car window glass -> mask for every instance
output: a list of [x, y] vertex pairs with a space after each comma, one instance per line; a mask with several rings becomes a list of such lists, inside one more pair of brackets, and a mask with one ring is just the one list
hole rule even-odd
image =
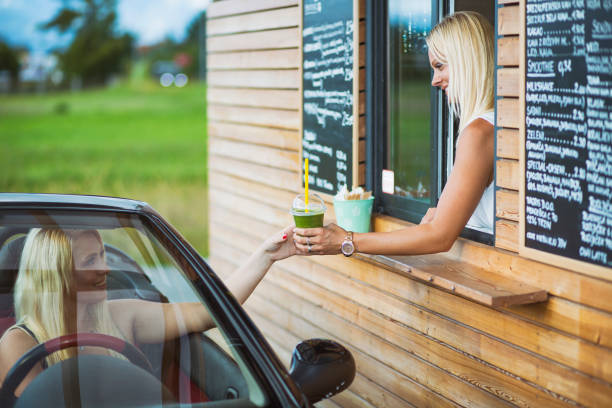
[[[32, 330], [40, 342], [65, 334], [81, 333], [110, 335], [129, 342], [142, 351], [151, 365], [153, 375], [159, 383], [159, 402], [172, 398], [180, 402], [191, 403], [239, 398], [261, 403], [263, 393], [254, 382], [239, 354], [235, 353], [236, 339], [229, 343], [223, 330], [212, 328], [203, 333], [190, 333], [171, 339], [164, 339], [165, 321], [171, 320], [179, 326], [185, 325], [189, 317], [181, 305], [190, 302], [206, 307], [192, 281], [197, 278], [196, 273], [177, 260], [177, 250], [170, 251], [138, 216], [116, 219], [111, 216], [89, 218], [85, 215], [71, 217], [65, 213], [59, 216], [50, 213], [31, 217], [26, 214], [16, 217], [16, 225], [10, 225], [10, 218], [2, 217], [2, 239], [0, 246], [0, 277], [13, 276], [1, 285], [0, 319], [6, 317], [13, 323], [18, 320]], [[55, 353], [46, 359], [48, 367], [87, 355], [127, 361], [121, 354], [101, 347], [80, 346]], [[67, 239], [72, 255], [73, 270], [62, 269], [58, 256], [63, 246], [51, 240], [36, 243], [33, 236], [46, 232], [62, 243]], [[27, 268], [45, 270], [39, 274], [42, 284], [35, 285], [20, 277]], [[9, 252], [18, 254], [11, 267], [4, 255]], [[74, 299], [62, 294], [61, 284], [74, 292]], [[143, 333], [157, 341], [140, 341], [135, 333]], [[44, 303], [45, 312], [36, 316], [32, 314]], [[47, 330], [51, 320], [62, 322]], [[133, 378], [135, 390], [139, 385], [139, 378]], [[0, 330], [2, 334], [11, 324], [5, 324]], [[19, 307], [15, 307], [15, 298], [19, 298]], [[211, 313], [214, 320], [221, 318]], [[44, 369], [40, 376], [47, 375]]]

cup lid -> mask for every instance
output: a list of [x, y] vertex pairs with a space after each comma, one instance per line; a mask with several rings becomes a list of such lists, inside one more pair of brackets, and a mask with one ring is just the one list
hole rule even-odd
[[296, 196], [293, 201], [291, 210], [291, 214], [299, 213], [303, 213], [307, 208], [309, 212], [311, 211], [317, 213], [325, 212], [326, 208], [324, 202], [318, 194], [309, 192], [308, 197], [308, 206], [306, 207], [305, 199], [305, 195], [302, 193]]

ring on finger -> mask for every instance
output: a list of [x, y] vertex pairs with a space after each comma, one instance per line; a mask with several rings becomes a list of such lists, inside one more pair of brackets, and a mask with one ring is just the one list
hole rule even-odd
[[308, 243], [307, 248], [307, 252], [310, 253], [312, 249], [312, 245], [311, 247], [310, 243]]

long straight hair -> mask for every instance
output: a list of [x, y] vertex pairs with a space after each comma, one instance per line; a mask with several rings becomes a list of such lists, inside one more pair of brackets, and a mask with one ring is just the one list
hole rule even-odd
[[492, 27], [485, 17], [476, 12], [462, 11], [448, 16], [435, 25], [426, 38], [426, 42], [433, 56], [443, 64], [448, 64], [449, 76], [447, 91], [449, 105], [455, 117], [459, 118], [459, 134], [463, 131], [470, 121], [486, 112], [493, 110], [494, 104], [494, 32]]
[[[93, 233], [102, 241], [96, 230], [85, 230], [65, 232], [60, 229], [50, 229], [32, 228], [28, 234], [25, 241], [14, 291], [16, 317], [19, 322], [25, 324], [34, 334], [40, 343], [63, 335], [70, 334], [67, 322], [66, 308], [70, 306], [69, 299], [77, 299], [73, 284], [73, 271], [72, 242], [84, 233]], [[123, 335], [113, 321], [106, 300], [97, 303], [85, 305], [90, 316], [95, 323], [95, 332], [111, 335], [123, 339]], [[46, 362], [51, 365], [76, 355], [75, 349], [63, 349], [49, 355]], [[110, 351], [113, 356], [123, 358], [120, 354]]]

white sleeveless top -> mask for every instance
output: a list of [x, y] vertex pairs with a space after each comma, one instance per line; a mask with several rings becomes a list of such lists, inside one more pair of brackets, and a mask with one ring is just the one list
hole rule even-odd
[[[494, 207], [495, 183], [492, 181], [484, 191], [482, 196], [477, 206], [467, 224], [467, 227], [487, 233], [492, 234], [493, 232], [494, 218]], [[472, 121], [480, 118], [485, 120], [494, 125], [494, 111], [489, 111], [472, 120]]]

